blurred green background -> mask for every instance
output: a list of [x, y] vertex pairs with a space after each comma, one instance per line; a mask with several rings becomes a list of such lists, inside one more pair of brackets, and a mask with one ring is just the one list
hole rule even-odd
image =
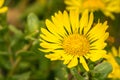
[[[44, 53], [40, 52], [39, 49], [40, 48], [39, 43], [39, 37], [40, 29], [41, 27], [45, 27], [45, 22], [44, 24], [45, 19], [50, 19], [51, 15], [54, 15], [54, 13], [59, 11], [64, 11], [65, 9], [65, 5], [63, 0], [6, 0], [4, 5], [7, 5], [9, 9], [7, 13], [3, 14], [0, 14], [0, 80], [71, 80], [71, 76], [72, 77], [69, 71], [70, 70], [66, 70], [66, 66], [61, 63], [60, 61], [56, 61], [50, 62], [50, 60], [44, 57]], [[106, 17], [101, 13], [103, 12], [95, 12], [95, 23], [100, 17], [100, 21], [103, 22], [107, 20], [108, 22], [109, 27], [108, 31], [110, 32], [110, 36], [107, 40], [108, 44], [108, 49], [113, 45], [117, 47], [120, 45], [120, 14], [114, 14], [116, 18], [115, 20], [111, 20], [110, 18]]]

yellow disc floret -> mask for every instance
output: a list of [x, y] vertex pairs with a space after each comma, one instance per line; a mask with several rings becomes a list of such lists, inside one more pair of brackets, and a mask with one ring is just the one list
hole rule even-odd
[[81, 56], [87, 53], [89, 50], [90, 45], [88, 40], [87, 40], [85, 36], [78, 34], [73, 34], [71, 35], [70, 35], [63, 40], [63, 48], [65, 51], [65, 52], [69, 54]]

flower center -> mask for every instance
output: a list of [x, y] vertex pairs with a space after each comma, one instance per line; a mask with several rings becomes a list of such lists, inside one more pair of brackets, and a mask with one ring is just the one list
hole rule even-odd
[[104, 9], [105, 6], [103, 2], [101, 1], [103, 0], [85, 0], [83, 4], [83, 7], [88, 9], [95, 10], [100, 9]]
[[88, 40], [87, 40], [85, 36], [78, 34], [73, 34], [71, 35], [70, 35], [63, 40], [63, 48], [65, 51], [65, 52], [69, 54], [81, 56], [87, 53], [89, 50], [90, 45]]

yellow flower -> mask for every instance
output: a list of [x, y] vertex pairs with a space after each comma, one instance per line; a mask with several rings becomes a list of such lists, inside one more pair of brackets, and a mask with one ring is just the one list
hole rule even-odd
[[74, 9], [75, 10], [79, 10], [80, 13], [84, 11], [86, 9], [88, 9], [90, 11], [95, 11], [100, 10], [107, 16], [113, 19], [114, 19], [114, 17], [112, 13], [120, 13], [120, 0], [64, 0], [66, 5], [67, 5], [67, 9], [70, 10]]
[[47, 29], [43, 28], [41, 28], [40, 41], [41, 42], [40, 45], [43, 49], [39, 49], [42, 51], [47, 52], [50, 54], [46, 54], [46, 57], [51, 59], [52, 60], [62, 60], [64, 61], [63, 64], [67, 64], [68, 68], [71, 68], [78, 65], [78, 60], [88, 72], [89, 69], [88, 66], [86, 62], [86, 59], [91, 59], [89, 60], [95, 61], [101, 58], [106, 52], [106, 51], [102, 49], [106, 46], [106, 43], [104, 42], [107, 38], [109, 34], [106, 30], [108, 28], [107, 23], [108, 22], [104, 22], [103, 24], [98, 21], [98, 23], [97, 24], [93, 26], [93, 22], [94, 18], [93, 13], [91, 13], [89, 14], [87, 10], [82, 14], [81, 18], [80, 19], [79, 12], [72, 10], [68, 13], [65, 10], [62, 14], [60, 11], [57, 13], [55, 13], [55, 16], [52, 16], [52, 20], [48, 20], [48, 18], [45, 23], [46, 23]]
[[117, 49], [114, 47], [112, 47], [112, 52], [109, 52], [105, 57], [108, 62], [111, 63], [111, 64], [113, 68], [112, 72], [110, 73], [108, 77], [111, 78], [120, 78], [120, 65], [116, 62], [115, 57], [120, 57], [120, 46], [118, 51], [117, 53]]
[[0, 0], [0, 13], [3, 13], [7, 11], [8, 9], [6, 6], [2, 7], [4, 3], [4, 0]]

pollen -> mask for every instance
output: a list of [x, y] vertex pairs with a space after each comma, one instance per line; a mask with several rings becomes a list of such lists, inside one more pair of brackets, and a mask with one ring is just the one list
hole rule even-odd
[[63, 49], [64, 49], [66, 53], [73, 55], [83, 56], [85, 54], [89, 52], [90, 46], [89, 42], [86, 38], [85, 36], [78, 34], [73, 34], [71, 35], [67, 36], [69, 37], [64, 38], [63, 43]]

